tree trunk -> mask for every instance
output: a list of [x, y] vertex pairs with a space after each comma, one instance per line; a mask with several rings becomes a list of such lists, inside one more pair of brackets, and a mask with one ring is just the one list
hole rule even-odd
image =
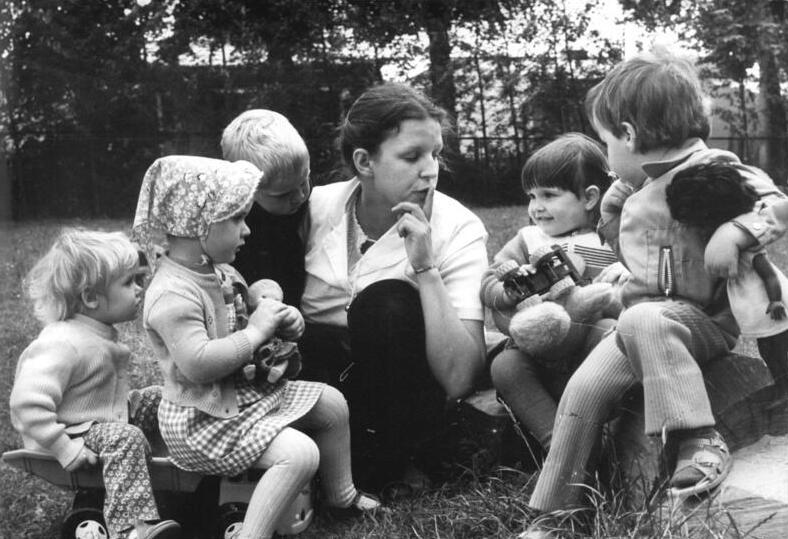
[[456, 117], [456, 91], [454, 81], [454, 69], [451, 54], [452, 47], [449, 34], [450, 22], [448, 13], [430, 13], [426, 19], [426, 29], [429, 39], [429, 54], [430, 64], [429, 71], [432, 88], [432, 96], [438, 104], [442, 106], [452, 117]]
[[487, 117], [485, 104], [484, 83], [483, 72], [481, 68], [478, 50], [473, 55], [475, 69], [478, 80], [479, 99], [481, 120], [482, 136], [482, 140], [484, 156], [484, 164], [489, 167], [488, 146]]
[[786, 165], [786, 152], [788, 151], [786, 121], [786, 113], [780, 90], [779, 69], [773, 52], [765, 47], [759, 53], [760, 78], [759, 83], [759, 101], [758, 113], [763, 135], [767, 138], [761, 148], [761, 166], [772, 178], [777, 184], [785, 186], [787, 181], [788, 169]]
[[[0, 222], [11, 221], [13, 217], [12, 200], [12, 180], [9, 168], [10, 155], [6, 152], [6, 144], [0, 143]], [[0, 95], [6, 96], [5, 103], [5, 116], [10, 119], [12, 116], [11, 93], [11, 84], [9, 81], [10, 70], [7, 65], [12, 62], [0, 61]], [[16, 146], [14, 137], [15, 135], [13, 127], [10, 133], [14, 142], [14, 146]]]

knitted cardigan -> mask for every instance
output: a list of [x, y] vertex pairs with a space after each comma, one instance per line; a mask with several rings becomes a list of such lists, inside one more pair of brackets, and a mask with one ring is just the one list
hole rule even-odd
[[117, 342], [117, 332], [113, 327], [78, 313], [71, 319], [52, 323], [46, 326], [35, 340], [22, 352], [17, 366], [14, 384], [10, 396], [11, 423], [21, 433], [25, 448], [45, 450], [52, 453], [64, 467], [76, 458], [84, 445], [81, 435], [95, 422], [127, 422], [129, 385], [127, 371], [130, 353], [127, 347]]

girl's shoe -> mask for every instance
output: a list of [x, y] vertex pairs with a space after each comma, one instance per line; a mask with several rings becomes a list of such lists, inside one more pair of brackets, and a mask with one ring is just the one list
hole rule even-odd
[[342, 520], [351, 518], [355, 518], [366, 514], [373, 515], [379, 510], [383, 509], [382, 503], [376, 496], [357, 490], [356, 494], [350, 504], [346, 507], [327, 507], [329, 514], [334, 518], [338, 520]]
[[720, 485], [730, 472], [733, 461], [726, 443], [716, 429], [709, 436], [685, 438], [679, 444], [676, 467], [669, 483], [672, 495], [680, 498], [702, 494], [710, 491]]
[[181, 526], [176, 522], [172, 520], [163, 520], [151, 525], [142, 535], [138, 534], [136, 530], [132, 530], [127, 537], [129, 539], [181, 539]]

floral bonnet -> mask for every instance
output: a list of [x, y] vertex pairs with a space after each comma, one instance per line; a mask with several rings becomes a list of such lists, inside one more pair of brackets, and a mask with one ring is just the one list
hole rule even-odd
[[210, 225], [228, 219], [247, 206], [252, 201], [262, 175], [261, 171], [251, 163], [244, 161], [229, 162], [223, 160], [194, 156], [173, 155], [159, 158], [148, 168], [142, 183], [132, 229], [132, 237], [143, 246], [150, 257], [155, 250], [155, 246], [164, 235], [203, 239], [207, 236]]

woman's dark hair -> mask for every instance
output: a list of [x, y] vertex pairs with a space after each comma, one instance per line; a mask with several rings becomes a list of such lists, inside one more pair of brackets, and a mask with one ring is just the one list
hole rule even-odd
[[371, 153], [375, 153], [383, 141], [389, 136], [397, 132], [401, 123], [406, 120], [421, 120], [430, 118], [437, 121], [445, 133], [451, 129], [448, 114], [421, 92], [403, 84], [390, 82], [374, 86], [365, 91], [351, 106], [344, 121], [340, 126], [338, 143], [344, 162], [354, 173], [358, 173], [353, 162], [353, 152], [360, 147]]
[[671, 182], [666, 188], [666, 198], [672, 217], [680, 223], [713, 231], [722, 224], [742, 214], [752, 210], [758, 197], [754, 188], [745, 182], [740, 173], [732, 163], [721, 161], [712, 162], [691, 166], [676, 173]]

